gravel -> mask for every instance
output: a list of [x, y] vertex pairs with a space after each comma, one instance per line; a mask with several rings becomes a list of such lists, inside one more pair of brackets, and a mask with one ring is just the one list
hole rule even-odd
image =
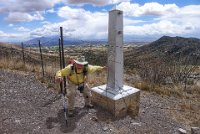
[[37, 81], [33, 73], [27, 73], [16, 71], [0, 70], [0, 134], [18, 134], [29, 133], [60, 134], [64, 133], [83, 134], [87, 133], [90, 134], [102, 134], [106, 133], [117, 134], [140, 134], [151, 133], [158, 134], [156, 133], [168, 134], [172, 134], [177, 133], [179, 128], [188, 129], [188, 125], [177, 122], [169, 116], [166, 109], [158, 108], [161, 107], [173, 107], [178, 100], [178, 99], [158, 96], [152, 93], [142, 92], [140, 100], [140, 111], [138, 117], [132, 118], [129, 116], [119, 119], [115, 118], [109, 113], [97, 106], [93, 109], [88, 109], [84, 108], [83, 98], [77, 95], [76, 99], [75, 110], [75, 116], [68, 119], [68, 127], [65, 123], [61, 96], [52, 90], [47, 89], [44, 84]]

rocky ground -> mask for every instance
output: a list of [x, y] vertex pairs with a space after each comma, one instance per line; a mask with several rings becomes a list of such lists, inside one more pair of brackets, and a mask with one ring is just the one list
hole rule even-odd
[[[0, 134], [18, 134], [29, 133], [60, 134], [64, 133], [83, 134], [102, 134], [106, 133], [121, 134], [132, 134], [130, 133], [139, 134], [160, 134], [158, 133], [167, 134], [171, 134], [178, 133], [179, 128], [185, 129], [189, 134], [191, 125], [198, 127], [200, 124], [198, 111], [188, 111], [187, 109], [183, 109], [181, 100], [173, 97], [162, 97], [156, 94], [142, 91], [140, 101], [140, 111], [138, 116], [134, 118], [127, 116], [121, 119], [116, 119], [109, 113], [97, 106], [93, 109], [88, 109], [84, 108], [83, 97], [78, 96], [77, 94], [76, 103], [75, 117], [68, 118], [68, 127], [65, 123], [61, 96], [52, 90], [47, 89], [44, 84], [39, 83], [33, 74], [29, 73], [20, 72], [4, 70], [0, 70]], [[193, 117], [189, 119], [184, 118], [184, 114], [190, 115]], [[194, 107], [200, 108], [200, 104], [194, 103]]]

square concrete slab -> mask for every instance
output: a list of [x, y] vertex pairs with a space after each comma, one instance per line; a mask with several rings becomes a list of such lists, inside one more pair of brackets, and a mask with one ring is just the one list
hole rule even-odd
[[138, 115], [139, 111], [139, 107], [140, 91], [139, 89], [125, 85], [124, 84], [123, 89], [117, 90], [110, 89], [105, 86], [107, 85], [100, 85], [102, 86], [95, 87], [91, 89], [92, 95], [92, 102], [102, 107], [110, 112], [116, 117], [122, 117], [127, 115], [128, 114], [133, 117]]

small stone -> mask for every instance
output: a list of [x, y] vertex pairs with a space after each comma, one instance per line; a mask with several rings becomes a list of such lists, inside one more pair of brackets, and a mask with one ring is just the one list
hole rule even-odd
[[130, 124], [135, 125], [141, 126], [141, 123], [134, 122]]
[[104, 126], [106, 127], [103, 127], [103, 130], [106, 131], [108, 130], [108, 127]]
[[187, 133], [186, 130], [185, 130], [181, 128], [178, 129], [178, 130], [180, 134], [186, 134]]
[[90, 118], [90, 120], [95, 121], [97, 122], [98, 120], [99, 119], [95, 116], [94, 116]]
[[198, 127], [192, 127], [191, 130], [191, 134], [200, 134], [200, 128]]
[[96, 112], [95, 109], [89, 109], [89, 113], [95, 113]]
[[16, 123], [20, 123], [21, 121], [17, 119], [15, 121]]

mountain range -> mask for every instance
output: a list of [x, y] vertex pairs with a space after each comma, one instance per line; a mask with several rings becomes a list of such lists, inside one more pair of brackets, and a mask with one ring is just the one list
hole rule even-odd
[[[41, 37], [32, 39], [24, 42], [25, 45], [28, 46], [38, 46], [38, 42], [40, 39], [40, 43], [43, 45], [41, 46], [53, 46], [58, 45], [59, 41], [59, 37], [57, 36], [50, 36], [48, 37]], [[104, 44], [107, 42], [104, 40], [81, 40], [72, 38], [64, 37], [64, 45], [93, 45], [100, 44]]]
[[[159, 39], [155, 41], [145, 45], [138, 47], [132, 47], [127, 50], [129, 51], [124, 52], [124, 60], [126, 65], [132, 67], [137, 64], [143, 62], [152, 62], [156, 61], [156, 62], [160, 60], [164, 62], [172, 62], [174, 61], [181, 62], [184, 64], [191, 64], [200, 65], [200, 39], [195, 38], [191, 38], [175, 37], [164, 36]], [[41, 44], [44, 45], [44, 44], [49, 45], [49, 41], [51, 45], [57, 45], [58, 40], [42, 37], [44, 38], [40, 38], [34, 39], [24, 43], [26, 46], [31, 45], [33, 46], [38, 44], [38, 40], [40, 39], [41, 40]], [[15, 52], [14, 47], [9, 48], [9, 44], [4, 44], [4, 45], [0, 43], [0, 49], [2, 53], [0, 54], [6, 55], [7, 55], [6, 52], [11, 51], [11, 52]], [[92, 42], [93, 44], [98, 43], [98, 44], [103, 43], [107, 43], [104, 41], [93, 41], [89, 42], [86, 41], [76, 40], [77, 45], [78, 43], [83, 45]], [[75, 44], [73, 40], [65, 40], [65, 44], [71, 43]], [[99, 56], [97, 55], [92, 55], [90, 51], [87, 55], [94, 57]], [[104, 58], [102, 59], [106, 59], [106, 54], [100, 56]]]

